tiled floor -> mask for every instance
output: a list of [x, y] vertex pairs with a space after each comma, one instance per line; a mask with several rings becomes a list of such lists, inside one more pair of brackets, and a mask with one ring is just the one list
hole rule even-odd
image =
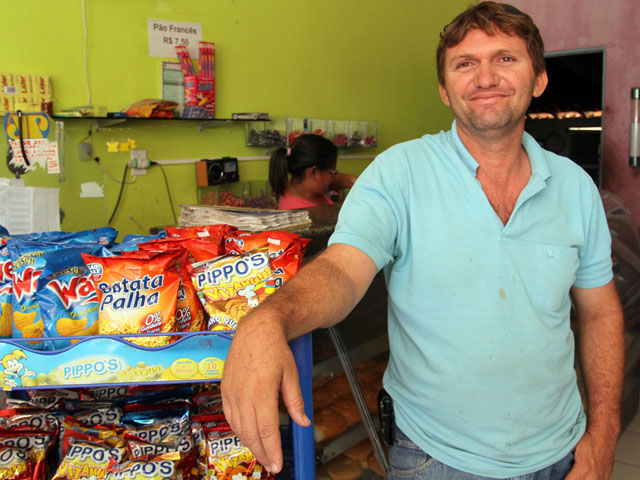
[[614, 468], [611, 480], [640, 480], [640, 411], [639, 411], [619, 439], [615, 454], [615, 459]]

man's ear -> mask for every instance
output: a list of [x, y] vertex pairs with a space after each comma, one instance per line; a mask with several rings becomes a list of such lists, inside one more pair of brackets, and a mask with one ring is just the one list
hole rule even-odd
[[540, 97], [546, 88], [548, 82], [548, 78], [546, 69], [536, 76], [533, 92], [533, 97]]
[[440, 96], [442, 100], [446, 106], [450, 107], [450, 103], [448, 95], [445, 87], [440, 83], [438, 84]]

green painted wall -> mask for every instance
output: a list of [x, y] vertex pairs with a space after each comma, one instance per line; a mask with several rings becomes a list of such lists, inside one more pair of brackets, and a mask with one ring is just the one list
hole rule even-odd
[[[381, 0], [269, 0], [85, 0], [87, 33], [87, 70], [92, 102], [117, 112], [132, 102], [145, 98], [160, 98], [161, 58], [148, 56], [147, 18], [202, 23], [203, 40], [216, 42], [216, 73], [217, 117], [227, 118], [234, 112], [257, 111], [269, 112], [272, 117], [304, 117], [375, 120], [380, 122], [379, 149], [350, 152], [354, 154], [375, 153], [398, 142], [449, 127], [451, 116], [438, 97], [434, 60], [439, 30], [469, 1]], [[105, 226], [116, 202], [120, 185], [92, 161], [79, 161], [77, 144], [92, 130], [93, 151], [114, 178], [121, 179], [129, 153], [107, 153], [106, 142], [134, 138], [153, 160], [265, 155], [265, 149], [244, 146], [244, 124], [233, 124], [199, 131], [197, 123], [133, 121], [97, 131], [89, 120], [65, 120], [64, 181], [39, 169], [24, 176], [25, 185], [60, 187], [60, 205], [65, 213], [62, 229], [71, 230]], [[88, 103], [84, 72], [82, 0], [33, 0], [17, 2], [2, 0], [4, 25], [0, 32], [0, 72], [46, 74], [53, 76], [54, 111]], [[125, 186], [121, 204], [112, 225], [124, 233], [146, 233], [149, 227], [174, 223], [160, 169], [154, 167], [144, 176]], [[198, 202], [194, 165], [165, 166], [174, 204]], [[245, 161], [240, 163], [240, 180], [267, 180], [267, 161]], [[79, 198], [81, 183], [94, 182], [104, 186], [105, 198]], [[341, 171], [359, 174], [370, 161], [366, 159], [342, 159], [338, 166]], [[0, 176], [11, 177], [3, 161]]]

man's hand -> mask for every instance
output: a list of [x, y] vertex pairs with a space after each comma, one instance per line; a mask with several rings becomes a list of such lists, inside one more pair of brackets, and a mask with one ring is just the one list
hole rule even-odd
[[347, 245], [335, 244], [327, 248], [322, 254], [304, 267], [290, 280], [240, 321], [226, 359], [221, 388], [225, 415], [233, 430], [266, 469], [272, 472], [280, 471], [283, 463], [279, 430], [278, 397], [279, 391], [292, 419], [302, 427], [310, 426], [310, 421], [306, 416], [295, 361], [286, 341], [318, 328], [331, 326], [342, 320], [362, 298], [377, 271], [377, 267], [369, 257], [357, 249]]
[[578, 443], [576, 447], [574, 459], [575, 462], [573, 468], [565, 478], [565, 480], [609, 480], [613, 467], [615, 444], [611, 445], [605, 445], [597, 441], [587, 432]]
[[304, 413], [304, 405], [300, 388], [298, 374], [292, 353], [288, 346], [282, 326], [276, 321], [272, 322], [258, 311], [254, 314], [244, 318], [235, 333], [226, 361], [221, 385], [224, 413], [233, 430], [245, 446], [249, 448], [259, 462], [269, 471], [275, 473], [281, 470], [283, 461], [279, 428], [278, 395], [281, 390], [283, 400], [292, 419], [301, 426], [309, 426], [311, 422]]

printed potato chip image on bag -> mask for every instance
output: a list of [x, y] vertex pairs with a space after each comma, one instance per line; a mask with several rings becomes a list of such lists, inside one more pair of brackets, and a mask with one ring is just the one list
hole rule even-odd
[[188, 265], [188, 269], [195, 287], [204, 303], [204, 307], [209, 316], [208, 330], [225, 331], [234, 331], [242, 317], [259, 304], [263, 299], [274, 291], [279, 285], [273, 274], [266, 249], [262, 248], [236, 256], [232, 255]]
[[[154, 333], [166, 333], [175, 331], [175, 313], [180, 277], [176, 264], [178, 253], [174, 252], [151, 254], [142, 257], [138, 256], [100, 257], [82, 254], [85, 263], [91, 274], [91, 279], [96, 289], [100, 304], [98, 312], [98, 334]], [[159, 336], [131, 337], [125, 339], [132, 343], [143, 346], [152, 347], [166, 345], [171, 342], [171, 337]]]

